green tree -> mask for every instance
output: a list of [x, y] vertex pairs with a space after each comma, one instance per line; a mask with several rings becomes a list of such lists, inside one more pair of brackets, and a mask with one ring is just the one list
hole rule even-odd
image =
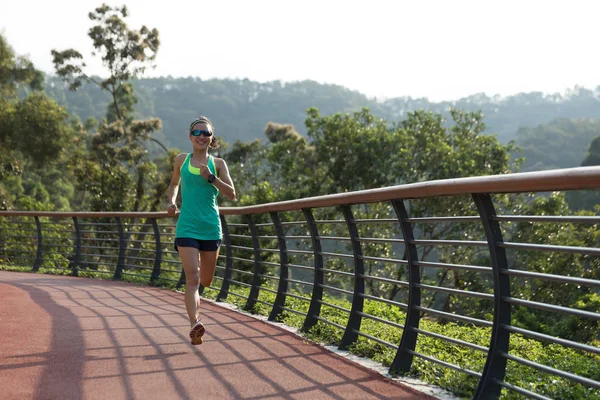
[[[25, 58], [17, 56], [4, 37], [0, 35], [0, 114], [0, 200], [2, 209], [15, 204], [17, 187], [21, 185], [21, 177], [36, 180], [35, 175], [53, 168], [67, 154], [74, 141], [74, 130], [67, 112], [52, 99], [50, 99], [41, 91], [43, 79], [42, 73], [34, 68], [33, 64]], [[42, 181], [31, 187], [38, 195], [46, 190]], [[51, 182], [47, 182], [50, 193], [53, 189]], [[42, 200], [49, 201], [50, 197], [42, 195]], [[32, 194], [25, 190], [21, 195], [26, 196]], [[8, 179], [11, 175], [15, 179]], [[64, 199], [60, 201], [64, 204]]]
[[590, 145], [586, 159], [582, 162], [582, 166], [591, 166], [600, 165], [600, 136], [592, 141]]
[[[566, 198], [570, 208], [574, 210], [593, 210], [596, 205], [600, 204], [600, 190], [593, 190], [591, 191], [585, 191], [571, 192], [567, 193]], [[600, 165], [600, 137], [596, 137], [591, 143], [586, 157], [580, 166], [593, 166]]]
[[28, 87], [33, 90], [39, 90], [43, 89], [44, 77], [41, 71], [35, 69], [30, 60], [22, 56], [16, 56], [14, 50], [9, 44], [4, 36], [0, 34], [0, 99], [6, 100], [9, 99], [14, 100], [18, 95], [19, 88]]
[[256, 204], [259, 198], [263, 197], [265, 202], [272, 201], [262, 196], [258, 196], [258, 190], [261, 186], [270, 182], [272, 178], [271, 166], [268, 165], [267, 152], [269, 148], [258, 139], [251, 142], [246, 142], [237, 141], [230, 147], [225, 155], [230, 169], [231, 176], [235, 179], [236, 191], [238, 194], [238, 204], [245, 205]]
[[89, 19], [95, 23], [88, 33], [95, 49], [94, 55], [98, 55], [110, 75], [105, 79], [98, 79], [90, 76], [84, 72], [85, 65], [82, 54], [72, 49], [61, 51], [52, 50], [53, 60], [57, 74], [67, 82], [71, 90], [76, 90], [85, 83], [95, 84], [110, 94], [111, 100], [108, 105], [105, 122], [101, 123], [96, 133], [89, 142], [89, 153], [78, 159], [78, 180], [80, 189], [88, 191], [92, 196], [91, 205], [94, 210], [128, 210], [137, 211], [148, 208], [152, 203], [151, 182], [164, 180], [157, 176], [158, 171], [146, 148], [149, 141], [157, 142], [167, 154], [167, 148], [150, 135], [161, 128], [161, 121], [156, 118], [137, 121], [134, 116], [134, 107], [136, 100], [133, 94], [132, 80], [141, 75], [154, 61], [160, 44], [158, 31], [142, 26], [140, 30], [130, 30], [124, 20], [128, 15], [127, 7], [111, 7], [105, 4], [89, 13]]
[[[530, 250], [514, 250], [512, 258], [512, 268], [554, 275], [564, 275], [595, 280], [600, 279], [600, 258], [576, 253], [554, 252], [546, 252]], [[579, 309], [594, 312], [600, 312], [600, 297], [594, 288], [584, 285], [560, 283], [544, 279], [515, 279], [513, 291], [515, 296], [529, 300]], [[600, 232], [597, 225], [573, 224], [561, 223], [559, 227], [556, 223], [539, 222], [524, 222], [517, 225], [510, 241], [522, 243], [531, 243], [592, 248], [600, 247]], [[515, 307], [514, 317], [518, 325], [532, 330], [578, 341], [587, 342], [600, 339], [600, 322], [575, 316], [565, 316], [556, 313]], [[538, 196], [522, 210], [525, 215], [572, 215], [563, 194], [554, 193], [549, 197]], [[595, 212], [581, 211], [575, 214], [581, 216], [598, 215], [600, 207]]]
[[400, 156], [395, 151], [403, 152], [403, 142], [404, 138], [389, 131], [385, 121], [374, 117], [367, 108], [353, 114], [336, 114], [326, 117], [322, 117], [316, 108], [310, 108], [306, 122], [307, 129], [316, 153], [316, 163], [327, 172], [324, 176], [328, 178], [324, 187], [325, 191], [331, 193], [373, 188], [392, 184], [395, 180], [395, 172], [393, 168]]
[[95, 50], [94, 55], [98, 54], [109, 73], [109, 77], [103, 80], [97, 80], [84, 72], [85, 63], [82, 54], [72, 49], [61, 51], [52, 50], [53, 61], [58, 75], [70, 83], [70, 90], [76, 90], [85, 82], [92, 82], [109, 92], [112, 98], [108, 113], [110, 122], [116, 120], [127, 121], [133, 110], [132, 86], [130, 81], [143, 73], [149, 64], [154, 61], [160, 43], [157, 29], [151, 30], [144, 26], [138, 31], [129, 29], [123, 19], [129, 15], [126, 6], [112, 8], [104, 4], [89, 13], [89, 19], [97, 24], [89, 30], [88, 35], [92, 39]]
[[278, 198], [283, 200], [313, 196], [317, 193], [322, 193], [327, 180], [324, 175], [325, 169], [319, 167], [318, 159], [315, 146], [310, 144], [308, 140], [297, 132], [293, 125], [268, 122], [265, 132], [270, 147], [266, 156], [269, 163], [272, 176], [270, 182], [272, 186], [278, 188]]
[[[236, 143], [225, 156], [235, 164], [240, 161], [242, 181], [251, 182], [243, 191], [249, 204], [265, 201], [281, 200], [389, 186], [399, 184], [469, 176], [503, 174], [518, 169], [520, 160], [511, 161], [510, 153], [514, 148], [513, 144], [503, 145], [493, 136], [483, 134], [485, 127], [482, 114], [451, 110], [453, 126], [448, 127], [440, 114], [422, 111], [411, 112], [399, 124], [391, 124], [373, 115], [366, 109], [350, 114], [336, 114], [323, 117], [316, 108], [310, 108], [306, 122], [308, 138], [300, 136], [291, 125], [268, 124], [265, 131], [268, 142]], [[449, 215], [473, 215], [477, 212], [469, 196], [410, 201], [410, 214], [414, 217]], [[422, 224], [417, 227], [420, 239], [482, 239], [483, 232], [474, 224]], [[478, 253], [472, 248], [438, 248], [429, 245], [420, 247], [420, 259], [459, 263]], [[439, 285], [463, 288], [473, 284], [467, 273], [456, 270], [441, 269], [437, 274], [427, 273], [427, 278]], [[383, 268], [375, 262], [366, 261], [367, 274], [406, 280], [407, 270], [402, 266], [386, 263]], [[403, 248], [385, 243], [363, 243], [365, 255], [381, 257], [403, 257]], [[389, 204], [370, 204], [355, 208], [355, 218], [366, 219], [394, 215]], [[361, 227], [361, 235], [374, 238], [396, 237], [400, 235], [396, 227], [371, 225]], [[372, 294], [393, 299], [401, 292], [401, 287], [389, 283], [368, 281]], [[441, 306], [448, 310], [468, 307], [464, 302], [444, 297]], [[345, 236], [339, 225], [320, 227], [324, 236]], [[425, 304], [439, 303], [435, 294], [430, 293]], [[345, 263], [328, 264], [329, 269], [346, 269]], [[507, 197], [498, 196], [504, 208], [512, 207]], [[321, 215], [322, 219], [330, 219], [332, 215]], [[335, 210], [318, 210], [334, 214]], [[277, 191], [267, 190], [275, 186]]]

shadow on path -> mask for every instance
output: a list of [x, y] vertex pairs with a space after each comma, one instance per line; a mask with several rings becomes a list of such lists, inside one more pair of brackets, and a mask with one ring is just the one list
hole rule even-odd
[[[40, 320], [39, 329], [47, 333], [46, 348], [41, 351], [28, 339], [27, 325], [13, 327], [8, 334], [21, 336], [16, 349], [10, 349], [8, 358], [0, 357], [2, 374], [11, 370], [15, 380], [26, 375], [23, 371], [43, 367], [43, 371], [38, 373], [36, 391], [32, 395], [37, 399], [61, 398], [162, 399], [169, 398], [192, 399], [431, 399], [426, 396], [304, 340], [290, 332], [211, 302], [202, 302], [202, 316], [207, 330], [203, 346], [192, 346], [187, 336], [189, 327], [184, 308], [183, 295], [166, 290], [117, 282], [58, 276], [0, 272], [0, 283], [28, 293], [36, 307], [51, 316]], [[27, 315], [12, 315], [12, 321], [27, 319]], [[27, 300], [13, 295], [13, 300], [22, 303]]]

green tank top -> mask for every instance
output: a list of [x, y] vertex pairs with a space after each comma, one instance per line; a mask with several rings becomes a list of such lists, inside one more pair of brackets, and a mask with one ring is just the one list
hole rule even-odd
[[[190, 161], [192, 156], [191, 152], [186, 158], [180, 170], [181, 182], [181, 191], [182, 203], [176, 227], [176, 238], [192, 238], [200, 240], [222, 240], [221, 222], [220, 222], [217, 198], [219, 190], [200, 175], [200, 169], [192, 166]], [[213, 156], [209, 156], [208, 165], [209, 170], [215, 175], [217, 174]]]

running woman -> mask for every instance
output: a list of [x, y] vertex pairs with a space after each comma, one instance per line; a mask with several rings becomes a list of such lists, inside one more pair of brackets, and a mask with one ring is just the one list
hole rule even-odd
[[209, 155], [209, 150], [219, 148], [219, 143], [214, 134], [214, 126], [207, 117], [201, 116], [192, 122], [189, 128], [189, 137], [193, 150], [190, 154], [182, 153], [176, 157], [168, 193], [168, 215], [175, 216], [177, 212], [176, 198], [181, 182], [181, 208], [176, 227], [175, 248], [178, 252], [186, 278], [185, 303], [191, 326], [190, 337], [193, 345], [200, 345], [206, 329], [200, 320], [199, 309], [200, 305], [199, 284], [209, 288], [213, 279], [222, 238], [222, 234], [217, 199], [220, 192], [234, 201], [236, 197], [235, 189], [226, 164], [224, 160]]

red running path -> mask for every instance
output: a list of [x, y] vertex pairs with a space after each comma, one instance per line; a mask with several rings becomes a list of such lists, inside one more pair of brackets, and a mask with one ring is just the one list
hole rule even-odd
[[189, 327], [184, 307], [183, 295], [173, 291], [125, 283], [70, 277], [0, 271], [0, 399], [9, 399], [267, 399], [432, 399], [280, 328], [211, 302], [203, 302], [202, 309], [206, 332], [202, 346], [192, 346], [187, 335]]

